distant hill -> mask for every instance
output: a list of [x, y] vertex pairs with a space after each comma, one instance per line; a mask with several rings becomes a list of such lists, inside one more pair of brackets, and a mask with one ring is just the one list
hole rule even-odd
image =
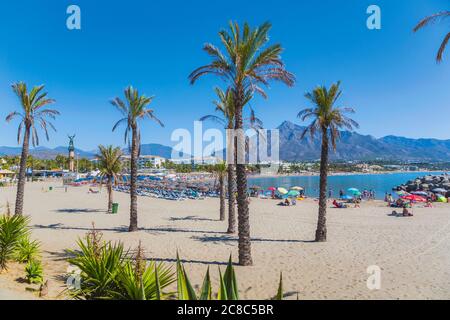
[[[30, 149], [30, 154], [34, 157], [41, 159], [54, 159], [57, 155], [61, 155], [68, 156], [68, 148], [60, 146], [52, 149], [45, 147], [38, 147]], [[0, 146], [0, 155], [17, 156], [21, 154], [22, 147], [10, 147]], [[95, 152], [86, 151], [79, 149], [75, 149], [75, 153], [81, 158], [94, 158]]]
[[[329, 157], [333, 160], [372, 160], [376, 159], [397, 160], [422, 161], [450, 161], [450, 140], [426, 139], [411, 139], [402, 137], [388, 136], [378, 139], [369, 135], [362, 135], [355, 132], [345, 131], [341, 131], [341, 138], [338, 143], [336, 152], [331, 152]], [[301, 137], [305, 127], [293, 124], [293, 123], [285, 120], [278, 128], [280, 132], [280, 158], [285, 161], [314, 160], [320, 158], [321, 142], [321, 137], [319, 134], [313, 139], [307, 134], [303, 140]]]
[[[32, 148], [30, 150], [30, 154], [35, 157], [41, 159], [54, 159], [57, 155], [61, 155], [68, 156], [68, 148], [66, 147], [60, 146], [55, 148], [40, 147]], [[170, 147], [159, 144], [142, 144], [141, 147], [141, 155], [154, 155], [159, 156], [170, 159], [172, 155], [172, 148]], [[21, 154], [21, 147], [12, 147], [0, 146], [0, 155], [7, 156], [17, 156]], [[75, 153], [81, 158], [86, 158], [90, 159], [94, 158], [97, 151], [86, 151], [79, 149], [75, 149]], [[129, 154], [128, 148], [124, 148], [123, 151], [125, 154]]]
[[[152, 155], [159, 156], [164, 158], [169, 159], [172, 157], [172, 148], [170, 147], [159, 144], [142, 144], [141, 147], [141, 154], [144, 155]], [[129, 154], [130, 152], [129, 148], [128, 147], [123, 149], [124, 154]]]
[[[372, 136], [342, 130], [340, 139], [337, 145], [337, 151], [329, 153], [332, 160], [373, 160], [377, 159], [413, 161], [450, 161], [450, 140], [426, 139], [415, 139], [393, 136], [388, 136], [378, 139]], [[305, 127], [297, 125], [286, 120], [278, 127], [280, 135], [280, 160], [290, 161], [316, 160], [320, 158], [321, 138], [319, 134], [313, 139], [308, 135], [301, 139]], [[141, 144], [141, 155], [155, 155], [170, 159], [172, 155], [173, 148], [159, 144]], [[48, 159], [54, 158], [57, 154], [68, 155], [67, 147], [59, 147], [52, 149], [44, 147], [31, 148], [31, 154], [37, 158]], [[0, 147], [0, 155], [20, 155], [21, 147]], [[76, 153], [82, 158], [94, 158], [96, 151], [84, 151], [76, 148]], [[129, 154], [128, 148], [123, 148], [124, 153]], [[189, 155], [182, 155], [181, 158], [189, 158]]]

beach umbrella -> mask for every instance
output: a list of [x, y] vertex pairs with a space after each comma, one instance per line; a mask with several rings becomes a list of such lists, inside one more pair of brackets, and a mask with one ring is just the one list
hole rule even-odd
[[295, 190], [290, 190], [287, 194], [287, 196], [292, 197], [297, 197], [301, 194], [297, 191]]
[[404, 196], [409, 195], [409, 193], [403, 190], [398, 190], [400, 191], [396, 191], [396, 194], [400, 196]]
[[411, 195], [402, 196], [401, 198], [405, 200], [407, 200], [415, 202], [427, 202], [427, 199], [424, 198], [420, 196], [411, 194]]
[[347, 188], [347, 192], [351, 194], [357, 194], [357, 193], [361, 194], [359, 190], [356, 188], [349, 188], [348, 190]]
[[276, 188], [274, 187], [270, 187], [266, 190], [272, 191], [276, 191]]
[[445, 193], [448, 191], [442, 188], [437, 188], [432, 190], [432, 191], [436, 193]]
[[422, 196], [428, 196], [428, 193], [424, 191], [415, 191], [417, 192], [412, 192], [412, 194]]
[[290, 189], [292, 190], [298, 191], [302, 191], [305, 189], [299, 186], [295, 186]]
[[277, 187], [277, 190], [280, 194], [284, 195], [288, 194], [288, 190], [284, 189], [286, 188], [279, 187], [278, 189]]
[[352, 200], [353, 198], [353, 197], [348, 195], [344, 195], [341, 199], [346, 200]]

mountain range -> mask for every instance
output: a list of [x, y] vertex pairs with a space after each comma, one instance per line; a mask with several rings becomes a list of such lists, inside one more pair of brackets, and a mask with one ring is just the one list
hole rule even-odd
[[[337, 144], [336, 152], [330, 152], [330, 160], [374, 160], [378, 159], [389, 160], [416, 161], [450, 161], [450, 140], [426, 139], [413, 139], [395, 136], [388, 136], [380, 138], [348, 131], [341, 131], [341, 137]], [[301, 139], [305, 127], [297, 125], [286, 120], [278, 127], [280, 139], [280, 159], [286, 161], [316, 160], [320, 158], [321, 142], [321, 135], [312, 138], [308, 135]], [[67, 147], [48, 148], [44, 147], [38, 147], [30, 150], [32, 156], [43, 159], [50, 159], [59, 155], [68, 155]], [[141, 155], [155, 155], [171, 159], [172, 148], [159, 144], [142, 144], [141, 149]], [[0, 155], [20, 155], [21, 147], [0, 147]], [[76, 153], [79, 157], [94, 158], [96, 151], [84, 151], [76, 148]], [[128, 154], [128, 147], [123, 151]]]
[[[395, 136], [387, 136], [378, 139], [370, 135], [363, 135], [355, 132], [345, 131], [340, 131], [341, 136], [335, 152], [330, 152], [330, 158], [333, 160], [374, 160], [378, 159], [389, 160], [418, 161], [450, 161], [450, 140], [426, 139], [413, 139]], [[292, 122], [285, 121], [278, 127], [280, 138], [280, 158], [285, 161], [314, 160], [320, 158], [321, 142], [321, 135], [319, 134], [312, 139], [308, 133], [302, 140], [301, 137], [306, 127], [293, 124]]]

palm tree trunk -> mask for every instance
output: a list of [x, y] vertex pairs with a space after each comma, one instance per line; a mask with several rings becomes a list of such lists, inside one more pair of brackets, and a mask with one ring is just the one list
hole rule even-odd
[[108, 199], [108, 213], [110, 213], [112, 212], [113, 196], [112, 182], [112, 178], [110, 177], [108, 177], [107, 185]]
[[131, 158], [131, 167], [130, 171], [131, 175], [130, 184], [130, 221], [129, 232], [134, 232], [138, 230], [137, 202], [137, 179], [139, 148], [137, 138], [137, 129], [135, 125], [132, 129], [132, 135]]
[[233, 164], [228, 164], [228, 228], [227, 233], [232, 234], [236, 233], [236, 219], [235, 208], [236, 204], [235, 187], [236, 189], [235, 182], [235, 169]]
[[[245, 163], [236, 163], [237, 190], [238, 218], [238, 237], [239, 259], [239, 264], [243, 266], [249, 266], [253, 264], [251, 252], [250, 223], [247, 190], [247, 180]], [[242, 110], [243, 108], [242, 103], [244, 95], [244, 91], [242, 88], [238, 89], [236, 99], [235, 130], [239, 130], [237, 134], [241, 134], [240, 130], [243, 129], [243, 123]], [[237, 152], [244, 152], [245, 148], [245, 139], [238, 139]], [[245, 154], [244, 157], [239, 157], [245, 159]]]
[[225, 221], [226, 217], [225, 211], [226, 209], [225, 193], [226, 194], [224, 179], [224, 173], [220, 173], [219, 178], [219, 184], [220, 204], [220, 221]]
[[321, 152], [320, 175], [320, 184], [319, 207], [318, 221], [315, 238], [315, 241], [320, 242], [325, 242], [327, 239], [326, 216], [327, 202], [327, 186], [328, 164], [329, 142], [327, 130], [322, 130], [322, 147]]
[[21, 216], [23, 214], [24, 192], [26, 177], [26, 165], [29, 152], [29, 143], [30, 131], [31, 125], [27, 124], [26, 123], [25, 128], [22, 150], [20, 161], [20, 165], [18, 181], [16, 198], [15, 209], [15, 215]]

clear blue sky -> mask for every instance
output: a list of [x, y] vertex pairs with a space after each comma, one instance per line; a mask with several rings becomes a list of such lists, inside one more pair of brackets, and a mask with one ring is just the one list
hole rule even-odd
[[[208, 58], [201, 48], [206, 41], [219, 44], [217, 33], [231, 19], [256, 25], [268, 20], [272, 22], [271, 40], [282, 44], [286, 50], [283, 56], [289, 70], [297, 75], [297, 83], [293, 89], [276, 84], [269, 90], [269, 100], [256, 99], [252, 104], [267, 128], [274, 128], [285, 120], [298, 122], [294, 115], [307, 104], [302, 95], [315, 86], [341, 80], [344, 91], [342, 103], [358, 110], [355, 117], [361, 126], [360, 132], [378, 137], [391, 134], [412, 137], [433, 137], [450, 139], [449, 123], [450, 115], [450, 47], [442, 64], [438, 66], [434, 60], [436, 52], [449, 27], [448, 21], [413, 34], [412, 27], [423, 17], [438, 11], [450, 9], [448, 0], [416, 0], [266, 1], [211, 1], [158, 1], [26, 0], [22, 1], [1, 1], [0, 8], [0, 114], [2, 120], [8, 112], [18, 108], [18, 102], [9, 86], [20, 79], [31, 85], [44, 84], [62, 114], [55, 123], [59, 132], [51, 134], [51, 141], [41, 143], [51, 147], [67, 144], [67, 133], [77, 133], [76, 146], [90, 151], [100, 144], [123, 144], [122, 132], [111, 133], [111, 128], [120, 115], [108, 102], [115, 96], [122, 96], [123, 88], [131, 83], [145, 94], [156, 96], [153, 104], [156, 114], [167, 126], [163, 129], [150, 121], [143, 123], [142, 142], [170, 144], [170, 133], [177, 128], [191, 129], [194, 120], [213, 111], [213, 86], [223, 84], [216, 79], [206, 78], [193, 87], [188, 84], [187, 76], [195, 68], [208, 62]], [[71, 4], [80, 5], [82, 12], [82, 31], [69, 31], [66, 27], [66, 7]], [[371, 4], [378, 4], [382, 10], [382, 30], [372, 32], [366, 28], [366, 8]], [[0, 145], [16, 146], [16, 123], [8, 125], [0, 120]]]

